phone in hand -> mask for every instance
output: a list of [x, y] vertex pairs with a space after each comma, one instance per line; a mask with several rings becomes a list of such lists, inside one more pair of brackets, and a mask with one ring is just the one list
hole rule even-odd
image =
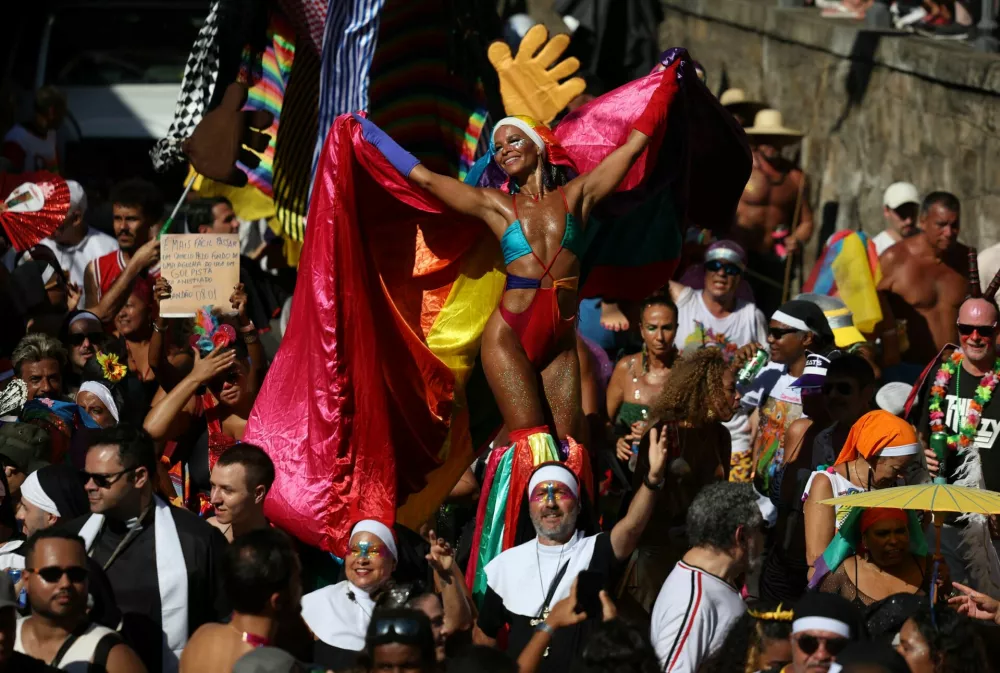
[[577, 599], [576, 612], [586, 612], [588, 618], [600, 618], [603, 612], [599, 594], [604, 588], [604, 574], [594, 571], [581, 571], [577, 578], [576, 595]]

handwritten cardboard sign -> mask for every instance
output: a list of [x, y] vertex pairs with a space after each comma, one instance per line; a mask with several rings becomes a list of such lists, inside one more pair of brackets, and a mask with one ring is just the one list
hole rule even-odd
[[161, 238], [160, 257], [161, 274], [171, 285], [171, 298], [161, 302], [161, 315], [167, 318], [194, 317], [196, 309], [210, 305], [226, 312], [233, 311], [229, 299], [239, 281], [239, 265], [240, 243], [238, 234], [180, 234], [176, 235], [165, 235]]

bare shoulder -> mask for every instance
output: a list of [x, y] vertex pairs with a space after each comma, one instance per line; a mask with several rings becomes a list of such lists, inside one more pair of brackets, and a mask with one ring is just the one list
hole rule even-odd
[[807, 494], [807, 499], [806, 504], [814, 504], [818, 503], [822, 500], [833, 496], [833, 490], [831, 480], [826, 478], [813, 479], [810, 489]]
[[911, 256], [910, 247], [910, 239], [906, 239], [886, 249], [879, 258], [879, 261], [885, 273], [887, 268], [895, 267], [906, 261]]

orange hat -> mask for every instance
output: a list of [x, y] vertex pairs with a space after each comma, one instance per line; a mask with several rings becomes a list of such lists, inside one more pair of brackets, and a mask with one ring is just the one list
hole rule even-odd
[[860, 531], [862, 535], [873, 525], [880, 521], [889, 519], [899, 521], [905, 524], [909, 525], [909, 519], [907, 514], [903, 509], [887, 508], [867, 508], [862, 514], [860, 520]]
[[916, 434], [911, 425], [904, 420], [886, 411], [876, 410], [863, 415], [852, 427], [847, 440], [835, 464], [842, 464], [855, 459], [860, 455], [866, 458], [916, 455], [919, 451], [920, 447]]

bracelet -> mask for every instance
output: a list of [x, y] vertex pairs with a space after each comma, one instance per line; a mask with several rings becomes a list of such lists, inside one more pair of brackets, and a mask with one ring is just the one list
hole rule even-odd
[[545, 633], [551, 637], [554, 634], [555, 630], [551, 625], [544, 621], [540, 621], [535, 628], [536, 631]]
[[239, 333], [247, 333], [255, 331], [256, 327], [252, 320], [247, 323], [247, 325], [239, 327]]
[[649, 489], [653, 491], [659, 491], [663, 489], [665, 482], [663, 478], [657, 483], [655, 485], [651, 482], [650, 482], [647, 474], [643, 479], [643, 484]]
[[240, 335], [245, 344], [250, 345], [254, 344], [259, 342], [259, 337], [256, 332], [245, 332]]
[[165, 330], [165, 328], [162, 328], [157, 325], [156, 321], [153, 321], [152, 326], [153, 330], [158, 333], [163, 333]]

